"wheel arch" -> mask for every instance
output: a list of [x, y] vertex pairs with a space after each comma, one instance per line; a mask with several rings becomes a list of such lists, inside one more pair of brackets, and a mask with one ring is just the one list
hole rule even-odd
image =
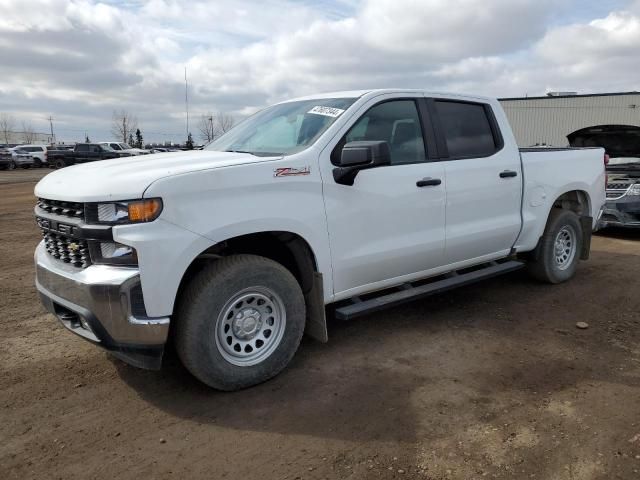
[[580, 189], [571, 189], [573, 190], [568, 190], [557, 197], [552, 204], [547, 216], [547, 222], [553, 208], [557, 208], [564, 209], [573, 211], [581, 217], [588, 216], [592, 216], [592, 205], [590, 196], [587, 191]]
[[249, 233], [235, 236], [220, 241], [204, 250], [194, 257], [182, 276], [177, 293], [176, 298], [180, 297], [189, 281], [207, 264], [220, 258], [236, 254], [251, 254], [268, 258], [282, 265], [289, 270], [299, 283], [304, 296], [307, 309], [307, 322], [305, 333], [322, 342], [327, 342], [327, 337], [322, 274], [319, 270], [318, 260], [309, 242], [299, 234], [293, 232], [275, 230]]

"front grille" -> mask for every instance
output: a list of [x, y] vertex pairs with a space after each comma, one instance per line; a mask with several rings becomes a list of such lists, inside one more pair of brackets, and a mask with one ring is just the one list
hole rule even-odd
[[617, 182], [615, 183], [610, 183], [607, 185], [607, 189], [610, 190], [626, 190], [630, 185], [630, 183], [623, 183]]
[[628, 182], [620, 181], [614, 181], [607, 184], [606, 195], [606, 199], [617, 199], [623, 197], [633, 182], [627, 181]]
[[38, 207], [47, 212], [66, 217], [73, 218], [84, 219], [84, 203], [70, 202], [51, 200], [39, 198], [37, 202]]
[[45, 231], [43, 231], [43, 236], [47, 252], [55, 258], [80, 268], [84, 268], [91, 265], [87, 241], [74, 239], [63, 235]]
[[626, 193], [626, 189], [624, 190], [607, 190], [606, 193], [606, 198], [609, 199], [616, 199], [622, 197]]

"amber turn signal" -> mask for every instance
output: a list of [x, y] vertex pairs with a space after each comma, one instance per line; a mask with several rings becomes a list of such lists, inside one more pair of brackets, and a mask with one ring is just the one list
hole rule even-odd
[[158, 197], [153, 199], [148, 199], [130, 202], [128, 205], [128, 216], [130, 222], [149, 222], [155, 220], [160, 214], [162, 210], [162, 202]]

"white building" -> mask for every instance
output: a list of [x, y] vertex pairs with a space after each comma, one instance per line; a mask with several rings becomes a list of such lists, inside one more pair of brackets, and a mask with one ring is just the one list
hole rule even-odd
[[612, 156], [640, 155], [640, 92], [613, 93], [578, 95], [569, 92], [538, 97], [506, 98], [500, 99], [514, 131], [518, 144], [522, 147], [538, 145], [565, 146], [604, 146]]

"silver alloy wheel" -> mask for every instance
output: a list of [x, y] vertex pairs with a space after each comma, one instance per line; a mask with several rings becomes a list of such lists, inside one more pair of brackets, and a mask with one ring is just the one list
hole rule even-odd
[[252, 366], [260, 363], [270, 356], [280, 343], [284, 334], [286, 323], [286, 313], [284, 304], [278, 295], [268, 287], [257, 286], [244, 289], [232, 297], [223, 307], [216, 323], [216, 343], [219, 351], [225, 360], [237, 366]]
[[556, 265], [560, 270], [566, 270], [572, 263], [576, 254], [577, 248], [576, 239], [577, 237], [575, 229], [570, 225], [565, 225], [560, 230], [556, 236], [554, 244], [554, 249]]

